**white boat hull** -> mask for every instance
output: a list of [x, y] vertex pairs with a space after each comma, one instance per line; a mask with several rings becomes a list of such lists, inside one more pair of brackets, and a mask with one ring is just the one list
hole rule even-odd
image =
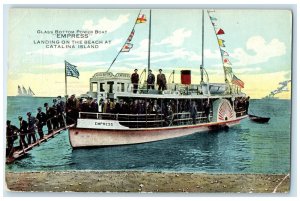
[[74, 148], [83, 147], [104, 146], [123, 145], [143, 143], [163, 140], [178, 137], [184, 136], [196, 133], [210, 130], [219, 128], [230, 127], [234, 125], [239, 124], [240, 120], [248, 116], [244, 116], [237, 119], [222, 122], [204, 123], [196, 125], [175, 126], [171, 127], [150, 128], [132, 129], [101, 129], [79, 128], [74, 127], [69, 129], [69, 135], [71, 146]]

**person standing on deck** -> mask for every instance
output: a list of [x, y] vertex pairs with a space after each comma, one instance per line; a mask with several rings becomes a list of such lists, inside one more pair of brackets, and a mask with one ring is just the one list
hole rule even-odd
[[20, 122], [20, 130], [19, 128], [20, 134], [20, 147], [24, 147], [22, 146], [26, 147], [24, 148], [28, 147], [28, 146], [25, 140], [25, 136], [26, 136], [28, 132], [27, 128], [28, 130], [28, 123], [24, 120], [23, 119], [20, 115], [18, 118]]
[[69, 125], [73, 123], [76, 123], [76, 119], [78, 118], [78, 111], [79, 111], [77, 106], [79, 103], [75, 97], [75, 94], [72, 94], [68, 99], [66, 105], [66, 119], [67, 125]]
[[133, 93], [137, 93], [139, 80], [139, 74], [136, 72], [139, 70], [135, 69], [133, 74], [131, 76], [131, 82], [133, 85]]
[[162, 69], [159, 69], [159, 74], [157, 76], [157, 85], [159, 86], [158, 89], [160, 91], [166, 90], [167, 89], [166, 84], [166, 79], [165, 74], [162, 73]]
[[205, 108], [205, 115], [207, 119], [207, 122], [210, 122], [210, 117], [209, 119], [210, 115], [210, 105], [209, 101], [206, 101]]
[[248, 96], [245, 101], [245, 106], [246, 114], [248, 114], [249, 104], [250, 96]]
[[147, 81], [147, 90], [152, 89], [154, 89], [155, 77], [153, 73], [152, 75], [152, 71], [150, 68], [149, 71]]
[[7, 120], [6, 133], [7, 146], [8, 150], [8, 154], [6, 155], [11, 156], [13, 151], [13, 146], [14, 142], [17, 138], [17, 133], [15, 132], [19, 130], [18, 129], [16, 126], [12, 125], [11, 126], [11, 121]]
[[38, 126], [38, 133], [41, 140], [44, 137], [43, 128], [44, 125], [46, 125], [47, 118], [45, 113], [41, 111], [43, 110], [42, 109], [40, 106], [37, 110], [38, 112], [36, 116], [36, 117], [38, 120], [37, 128]]
[[191, 107], [190, 110], [190, 114], [194, 125], [195, 124], [196, 124], [197, 110], [196, 102], [194, 101], [192, 101]]
[[29, 112], [27, 113], [28, 119], [28, 143], [31, 144], [31, 138], [33, 139], [33, 143], [37, 142], [36, 141], [36, 137], [35, 134], [36, 136], [35, 128], [39, 121], [35, 117], [31, 116], [31, 112]]

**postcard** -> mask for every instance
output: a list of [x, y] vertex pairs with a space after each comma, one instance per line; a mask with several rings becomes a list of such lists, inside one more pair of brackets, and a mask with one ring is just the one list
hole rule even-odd
[[174, 192], [286, 193], [290, 192], [291, 162], [291, 128], [292, 10], [258, 9], [88, 9], [10, 8], [8, 19], [8, 57], [6, 143], [6, 159], [5, 174], [7, 191], [40, 192]]

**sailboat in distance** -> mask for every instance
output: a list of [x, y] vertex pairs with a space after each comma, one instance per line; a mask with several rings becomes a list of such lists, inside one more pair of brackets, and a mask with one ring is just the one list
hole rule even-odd
[[28, 90], [26, 90], [26, 89], [23, 85], [22, 88], [19, 84], [18, 86], [18, 92], [17, 96], [27, 97], [31, 97], [35, 95], [35, 94], [29, 86]]

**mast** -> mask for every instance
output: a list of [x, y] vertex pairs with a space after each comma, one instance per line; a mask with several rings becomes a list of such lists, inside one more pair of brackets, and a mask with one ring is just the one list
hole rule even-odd
[[148, 48], [148, 67], [146, 75], [147, 74], [148, 75], [150, 68], [150, 57], [151, 43], [151, 9], [150, 9], [149, 24], [149, 33]]
[[201, 80], [200, 84], [203, 84], [203, 75], [204, 59], [204, 10], [202, 10], [202, 62], [200, 66]]

